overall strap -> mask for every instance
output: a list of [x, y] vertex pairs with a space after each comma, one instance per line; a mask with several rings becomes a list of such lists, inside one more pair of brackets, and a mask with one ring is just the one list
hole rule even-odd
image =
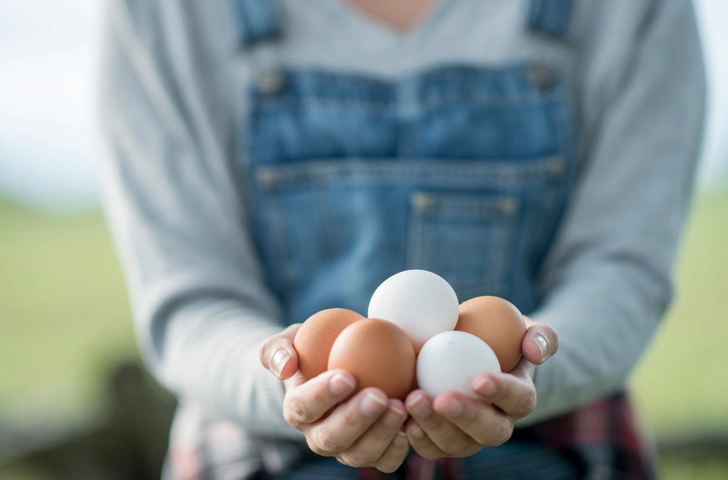
[[566, 35], [570, 23], [574, 2], [573, 0], [530, 0], [530, 4], [526, 13], [526, 23], [528, 28], [535, 33], [539, 33], [558, 38], [562, 38]]
[[238, 23], [240, 27], [241, 42], [244, 47], [250, 47], [260, 43], [279, 38], [282, 33], [282, 17], [277, 0], [232, 0]]

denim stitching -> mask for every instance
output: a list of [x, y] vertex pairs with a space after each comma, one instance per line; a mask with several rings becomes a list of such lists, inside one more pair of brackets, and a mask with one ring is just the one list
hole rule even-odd
[[[497, 163], [486, 161], [470, 161], [438, 159], [438, 161], [423, 161], [414, 163], [401, 160], [388, 160], [368, 159], [356, 163], [339, 160], [308, 160], [304, 162], [258, 167], [256, 175], [262, 187], [270, 190], [305, 185], [317, 185], [335, 182], [366, 185], [374, 183], [378, 184], [425, 183], [437, 186], [480, 188], [487, 185], [505, 186], [510, 190], [521, 188], [523, 184], [548, 180], [551, 176], [550, 165], [564, 160], [561, 156], [541, 158], [536, 161], [502, 160]], [[265, 176], [275, 177], [275, 182], [264, 181]]]

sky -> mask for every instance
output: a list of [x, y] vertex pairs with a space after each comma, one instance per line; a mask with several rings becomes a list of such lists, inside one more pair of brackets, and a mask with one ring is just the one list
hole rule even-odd
[[[97, 174], [96, 166], [100, 153], [95, 99], [103, 0], [97, 0], [0, 0], [0, 126], [0, 196], [8, 196], [49, 208], [74, 209], [95, 205], [98, 201]], [[728, 99], [728, 28], [728, 0], [696, 0], [708, 58], [709, 82], [711, 100], [699, 183], [705, 187], [728, 178], [728, 133]]]
[[97, 197], [95, 161], [98, 157], [97, 131], [95, 127], [95, 83], [97, 72], [101, 9], [102, 2], [98, 0], [65, 0], [58, 2], [43, 0], [0, 0], [0, 138], [0, 194], [49, 206], [75, 207], [94, 203]]

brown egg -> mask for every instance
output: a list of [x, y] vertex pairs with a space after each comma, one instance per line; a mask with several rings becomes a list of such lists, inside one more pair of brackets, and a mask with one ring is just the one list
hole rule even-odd
[[469, 300], [460, 304], [458, 322], [455, 329], [473, 334], [485, 341], [494, 351], [498, 359], [503, 372], [507, 372], [513, 369], [520, 359], [522, 354], [522, 341], [526, 333], [527, 328], [523, 317], [518, 309], [508, 301], [494, 296], [481, 296]]
[[308, 318], [300, 327], [294, 339], [293, 345], [297, 353], [299, 361], [299, 370], [306, 379], [312, 378], [326, 371], [330, 349], [339, 335], [348, 325], [365, 318], [356, 312], [340, 308], [333, 308], [320, 311]]
[[417, 378], [416, 369], [417, 362], [417, 358], [419, 355], [419, 351], [416, 350], [415, 359], [415, 373], [413, 377], [412, 383], [410, 387], [410, 392], [419, 389], [419, 386]]
[[415, 373], [415, 354], [414, 347], [408, 336], [401, 329], [391, 322], [377, 319], [366, 319], [354, 323], [341, 332], [331, 349], [327, 369], [343, 369], [353, 374], [357, 381], [358, 390], [368, 387], [376, 387], [382, 389], [389, 397], [403, 400], [410, 391]]

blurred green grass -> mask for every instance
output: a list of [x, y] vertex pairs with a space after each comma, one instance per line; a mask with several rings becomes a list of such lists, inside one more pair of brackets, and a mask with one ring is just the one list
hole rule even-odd
[[726, 375], [725, 342], [728, 337], [728, 236], [728, 192], [701, 195], [696, 198], [687, 226], [678, 263], [675, 299], [650, 348], [638, 366], [631, 380], [634, 398], [657, 435], [681, 430], [704, 431], [718, 430], [728, 432], [728, 375]]
[[66, 216], [41, 212], [7, 202], [0, 202], [0, 367], [0, 416], [4, 413], [29, 418], [44, 416], [81, 417], [97, 406], [101, 394], [104, 369], [113, 361], [136, 354], [130, 315], [120, 270], [101, 213], [95, 212]]
[[[0, 417], [27, 418], [83, 418], [98, 409], [103, 395], [104, 374], [113, 362], [137, 356], [129, 310], [121, 274], [102, 215], [98, 212], [70, 215], [53, 215], [0, 200], [0, 409]], [[721, 349], [728, 332], [728, 193], [705, 193], [695, 199], [678, 263], [677, 292], [676, 299], [652, 346], [638, 366], [631, 380], [633, 395], [647, 422], [658, 436], [677, 431], [728, 431], [728, 383]], [[697, 464], [668, 459], [662, 462], [666, 479], [709, 479], [728, 478], [725, 464]]]

